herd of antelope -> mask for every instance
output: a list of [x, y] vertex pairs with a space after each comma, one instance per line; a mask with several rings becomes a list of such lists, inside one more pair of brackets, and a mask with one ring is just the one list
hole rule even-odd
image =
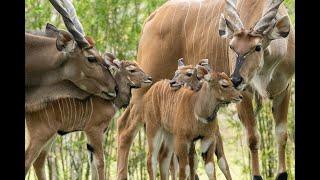
[[130, 147], [140, 127], [145, 127], [148, 146], [147, 165], [149, 179], [153, 180], [157, 178], [157, 166], [163, 179], [199, 179], [196, 171], [198, 163], [195, 146], [198, 139], [201, 143], [200, 149], [206, 173], [210, 180], [216, 179], [215, 156], [219, 168], [228, 180], [232, 179], [227, 160], [225, 156], [217, 118], [218, 109], [231, 103], [236, 103], [238, 115], [246, 130], [248, 144], [251, 155], [252, 176], [253, 180], [262, 180], [259, 168], [259, 139], [253, 106], [253, 99], [272, 99], [272, 111], [275, 122], [275, 131], [278, 153], [278, 171], [277, 180], [288, 179], [285, 160], [285, 152], [287, 137], [287, 117], [291, 83], [295, 68], [295, 48], [294, 29], [290, 21], [282, 0], [216, 0], [169, 0], [151, 14], [144, 23], [138, 48], [137, 62], [117, 59], [112, 53], [106, 52], [102, 54], [95, 48], [94, 41], [86, 35], [70, 0], [49, 0], [62, 17], [67, 31], [59, 29], [48, 23], [44, 31], [26, 31], [25, 36], [25, 76], [25, 124], [26, 132], [25, 155], [25, 175], [33, 165], [38, 179], [46, 179], [44, 168], [46, 157], [56, 136], [76, 131], [82, 131], [86, 134], [92, 178], [101, 180], [105, 180], [103, 139], [104, 133], [117, 110], [121, 108], [127, 108], [117, 121], [117, 179], [121, 180], [128, 179], [128, 162]]

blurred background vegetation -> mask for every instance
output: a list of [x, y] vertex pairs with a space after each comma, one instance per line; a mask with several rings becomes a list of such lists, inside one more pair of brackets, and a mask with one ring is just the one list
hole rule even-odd
[[[78, 16], [84, 27], [86, 34], [94, 38], [98, 49], [102, 52], [106, 50], [113, 52], [120, 59], [124, 59], [135, 60], [141, 29], [144, 21], [149, 14], [166, 1], [164, 0], [73, 0]], [[86, 147], [86, 139], [83, 133], [77, 132], [57, 138], [53, 145], [48, 157], [46, 166], [47, 178], [51, 180], [70, 179], [90, 179], [90, 173]], [[225, 153], [228, 160], [233, 179], [250, 180], [250, 158], [248, 148], [246, 144], [244, 128], [238, 118], [236, 111], [235, 106], [229, 105], [228, 110], [223, 109], [219, 112], [218, 116], [221, 132], [224, 142]], [[261, 136], [261, 150], [260, 154], [262, 175], [267, 179], [274, 179], [277, 172], [277, 155], [274, 136], [274, 124], [271, 109], [271, 103], [266, 101], [263, 108], [257, 118], [258, 125]], [[65, 29], [64, 25], [60, 17], [47, 0], [25, 0], [25, 25], [28, 30], [43, 29], [48, 21], [60, 28]], [[129, 168], [130, 179], [140, 180], [147, 179], [146, 162], [146, 140], [143, 129], [138, 133], [130, 153]], [[295, 165], [295, 145], [294, 141], [295, 129], [295, 94], [294, 81], [293, 79], [292, 94], [290, 104], [288, 117], [289, 135], [287, 147], [287, 166], [290, 179], [295, 179], [294, 169]], [[114, 119], [108, 129], [105, 135], [105, 150], [106, 174], [109, 179], [115, 179], [116, 169], [116, 124]], [[288, 9], [292, 23], [294, 24], [295, 16], [295, 0], [285, 0], [285, 4]], [[206, 179], [203, 163], [199, 163], [198, 173], [201, 179]], [[33, 168], [32, 168], [25, 179], [36, 179]], [[222, 173], [218, 170], [218, 179], [224, 179]], [[119, 111], [116, 115], [115, 120], [119, 116], [122, 111]]]

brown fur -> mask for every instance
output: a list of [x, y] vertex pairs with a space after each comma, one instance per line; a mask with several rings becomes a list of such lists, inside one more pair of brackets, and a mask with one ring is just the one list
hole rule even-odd
[[[120, 66], [115, 76], [119, 83], [119, 91], [115, 100], [111, 101], [108, 101], [99, 97], [91, 95], [84, 99], [70, 98], [60, 98], [47, 102], [45, 107], [36, 111], [28, 112], [26, 114], [26, 124], [27, 132], [29, 132], [30, 141], [25, 152], [25, 173], [26, 173], [35, 160], [36, 166], [35, 166], [38, 178], [46, 176], [43, 173], [43, 163], [41, 163], [46, 156], [47, 151], [41, 149], [45, 147], [50, 149], [50, 145], [49, 141], [54, 139], [54, 135], [58, 132], [84, 131], [89, 141], [90, 146], [95, 150], [91, 153], [94, 157], [92, 167], [98, 170], [97, 174], [93, 174], [101, 179], [105, 178], [104, 170], [103, 143], [103, 134], [116, 111], [115, 105], [119, 108], [129, 104], [130, 96], [132, 85], [136, 88], [147, 86], [151, 84], [150, 79], [138, 66], [137, 64], [127, 61], [121, 61]], [[67, 86], [66, 89], [73, 94], [76, 92], [81, 90], [74, 86]], [[128, 67], [135, 72], [129, 72], [127, 69]], [[39, 155], [40, 159], [36, 160]], [[63, 84], [59, 84], [60, 88]]]
[[[266, 0], [238, 0], [236, 6], [245, 29], [245, 36], [239, 36], [235, 35], [231, 40], [219, 37], [219, 21], [220, 15], [224, 12], [225, 0], [182, 1], [168, 1], [156, 10], [144, 25], [138, 49], [138, 61], [145, 72], [152, 75], [154, 81], [173, 77], [175, 71], [177, 66], [177, 59], [183, 57], [186, 64], [191, 64], [195, 65], [199, 59], [207, 58], [213, 69], [231, 75], [235, 68], [235, 53], [228, 45], [235, 46], [234, 50], [243, 52], [250, 47], [254, 47], [252, 42], [245, 41], [249, 35], [249, 29], [261, 18], [263, 13], [267, 6]], [[279, 168], [278, 173], [286, 172], [284, 153], [285, 144], [287, 131], [285, 110], [281, 111], [278, 109], [284, 109], [288, 103], [289, 99], [282, 97], [287, 97], [290, 91], [287, 87], [291, 84], [291, 79], [294, 74], [295, 62], [295, 47], [294, 30], [291, 24], [288, 38], [282, 38], [270, 41], [266, 36], [258, 37], [254, 37], [255, 43], [263, 41], [263, 51], [259, 52], [253, 52], [246, 57], [246, 61], [240, 69], [240, 74], [243, 78], [245, 84], [252, 86], [254, 90], [259, 88], [259, 93], [266, 97], [273, 98], [274, 107], [278, 108], [277, 112], [274, 116], [276, 122], [283, 125], [278, 127], [279, 131], [277, 134], [279, 147]], [[140, 105], [140, 100], [148, 90], [148, 88], [143, 88], [134, 92], [131, 102], [134, 104], [131, 109], [126, 109], [126, 115], [118, 119], [118, 136], [119, 140], [117, 161], [118, 165], [117, 175], [118, 179], [127, 179], [127, 157], [131, 142], [134, 137], [135, 128], [140, 124], [131, 113], [140, 113], [137, 109]], [[243, 91], [244, 100], [237, 107], [240, 118], [247, 131], [248, 143], [251, 152], [252, 162], [252, 175], [260, 175], [258, 154], [259, 140], [259, 136], [256, 125], [252, 104], [252, 91], [249, 91], [250, 87]], [[278, 18], [288, 14], [284, 5], [280, 5], [278, 12]], [[257, 85], [256, 81], [252, 81], [254, 77], [261, 81], [261, 85]]]
[[[159, 150], [155, 146], [155, 144], [159, 144], [159, 139], [153, 139], [160, 130], [166, 136], [173, 137], [175, 152], [179, 160], [179, 175], [180, 179], [186, 178], [185, 173], [185, 168], [188, 163], [188, 158], [189, 148], [187, 148], [194, 139], [200, 135], [205, 139], [212, 139], [212, 143], [215, 143], [215, 139], [217, 127], [217, 121], [215, 120], [205, 122], [199, 121], [198, 116], [205, 119], [210, 116], [221, 103], [235, 101], [239, 101], [240, 92], [236, 91], [232, 86], [232, 84], [228, 77], [223, 74], [218, 74], [212, 73], [212, 78], [209, 82], [205, 82], [200, 90], [196, 92], [183, 88], [176, 91], [172, 91], [167, 80], [160, 81], [153, 85], [143, 98], [143, 108], [142, 119], [146, 124], [149, 149], [148, 156], [148, 170], [151, 180], [155, 174], [151, 161], [154, 151], [156, 154], [156, 158]], [[223, 79], [229, 83], [229, 88], [223, 88], [219, 82]], [[208, 153], [209, 158], [204, 158], [206, 164], [212, 161], [212, 156]], [[173, 146], [173, 144], [169, 144], [167, 147]], [[213, 175], [208, 178], [214, 179]], [[214, 153], [215, 149], [213, 148], [212, 154]], [[184, 104], [190, 104], [187, 106]]]
[[[65, 31], [56, 29], [52, 31], [52, 26], [47, 26], [47, 36], [38, 35], [27, 33], [25, 35], [25, 41], [26, 61], [25, 65], [26, 77], [25, 85], [27, 94], [30, 89], [41, 88], [41, 86], [49, 86], [64, 81], [70, 81], [79, 88], [91, 94], [94, 94], [106, 99], [113, 99], [115, 96], [115, 89], [116, 83], [108, 69], [105, 66], [104, 60], [99, 53], [94, 47], [84, 50], [78, 47], [71, 34]], [[93, 56], [98, 62], [88, 62], [88, 56]], [[64, 49], [58, 50], [58, 44], [64, 44]], [[56, 33], [55, 36], [52, 34]]]
[[64, 82], [57, 83], [52, 85], [44, 86], [37, 88], [31, 88], [28, 90], [29, 92], [25, 94], [25, 111], [28, 112], [35, 112], [47, 107], [48, 103], [60, 99], [69, 98], [73, 98], [81, 100], [83, 100], [91, 95], [84, 91], [83, 91], [75, 86], [74, 84], [68, 81], [62, 81]]
[[[173, 89], [178, 89], [183, 86], [192, 90], [194, 90], [196, 91], [200, 89], [201, 85], [200, 81], [198, 79], [198, 74], [199, 74], [196, 68], [195, 68], [191, 65], [187, 65], [189, 66], [183, 66], [178, 68], [178, 69], [175, 73], [175, 75], [171, 81], [170, 79], [170, 87]], [[186, 82], [189, 82], [188, 86], [187, 84], [186, 86]]]
[[[207, 60], [203, 59], [199, 61], [198, 66], [194, 67], [190, 65], [186, 66], [182, 64], [175, 73], [175, 77], [173, 78], [174, 82], [181, 84], [185, 87], [192, 89], [199, 84], [203, 85], [202, 84], [204, 76], [212, 71], [209, 64]], [[218, 127], [217, 129], [216, 136], [217, 144], [215, 153], [219, 162], [219, 167], [225, 176], [227, 180], [231, 180], [231, 175], [228, 164], [226, 158], [224, 154], [223, 145], [222, 139]], [[160, 169], [160, 177], [166, 180], [168, 172], [165, 172], [168, 165], [166, 164], [168, 160], [168, 154], [169, 152], [165, 142], [163, 142], [160, 149], [158, 158]], [[197, 161], [194, 142], [191, 142], [190, 152], [188, 157], [190, 166], [190, 179], [195, 179], [196, 175]], [[176, 173], [176, 167], [174, 167], [174, 162], [176, 157], [177, 156], [173, 155], [170, 164], [170, 171], [173, 179], [175, 179]], [[197, 81], [193, 81], [186, 73], [191, 72], [197, 67]], [[173, 89], [177, 90], [177, 86], [173, 87]], [[171, 81], [170, 79], [170, 86], [172, 87]]]

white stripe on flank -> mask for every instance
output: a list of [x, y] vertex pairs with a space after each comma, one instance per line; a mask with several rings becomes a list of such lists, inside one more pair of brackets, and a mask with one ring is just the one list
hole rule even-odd
[[198, 23], [200, 11], [201, 11], [202, 3], [201, 1], [200, 4], [200, 5], [197, 15], [195, 27], [193, 35], [193, 48], [194, 60], [196, 60], [195, 57], [195, 48], [194, 50], [195, 36], [196, 32]]
[[64, 121], [63, 112], [61, 108], [60, 101], [59, 99], [58, 101], [57, 101], [60, 113], [61, 122], [62, 126], [64, 125]]
[[83, 118], [84, 120], [83, 116], [84, 110], [83, 106], [83, 102], [82, 101], [78, 101], [79, 103], [80, 108], [81, 106], [80, 120], [81, 127], [83, 128]]
[[82, 128], [81, 123], [81, 105], [79, 101], [80, 100], [75, 99], [75, 104], [78, 110], [78, 113], [75, 114], [77, 114], [76, 118], [77, 116], [78, 127]]
[[[154, 98], [155, 100], [155, 95], [152, 91], [150, 94], [152, 95], [151, 98], [152, 106], [154, 114], [156, 112], [155, 109], [155, 102]], [[158, 102], [157, 105], [159, 102], [158, 100]], [[149, 108], [151, 108], [150, 106]]]
[[63, 110], [65, 114], [64, 113], [65, 117], [65, 124], [66, 122], [65, 126], [66, 124], [65, 128], [68, 129], [69, 125], [69, 121], [68, 118], [69, 120], [68, 116], [69, 112], [68, 114], [69, 110], [69, 107], [67, 102], [66, 104], [67, 99], [63, 99], [62, 106], [62, 107], [66, 107], [67, 108]]
[[186, 28], [187, 18], [189, 13], [190, 7], [191, 5], [190, 0], [188, 0], [188, 8], [184, 23], [184, 27], [185, 41], [186, 45], [185, 43], [186, 47], [186, 57], [184, 58], [188, 58], [188, 52], [187, 39], [187, 35]]
[[88, 100], [86, 100], [85, 104], [85, 108], [84, 119], [84, 123], [83, 127], [85, 127], [88, 120], [88, 118], [87, 120], [88, 116], [87, 111], [88, 111], [87, 106]]
[[[206, 52], [207, 57], [208, 55], [209, 41], [209, 38], [211, 26], [213, 21], [211, 21], [209, 25], [207, 36], [207, 41], [206, 46], [207, 44]], [[213, 17], [215, 11], [212, 11], [211, 16], [209, 17]], [[213, 9], [216, 7], [211, 8]]]
[[[55, 107], [51, 104], [53, 103], [50, 103], [52, 110], [53, 114], [56, 115], [54, 108]], [[56, 119], [56, 116], [55, 117]]]
[[92, 98], [90, 98], [91, 110], [90, 114], [89, 121], [91, 121], [91, 119], [93, 112], [93, 107]]
[[[205, 11], [204, 16], [205, 14], [205, 19], [203, 24], [201, 36], [200, 41], [200, 47], [204, 47], [206, 46], [203, 46], [204, 34], [204, 32], [206, 28], [205, 29], [207, 20], [208, 15], [207, 17], [208, 12], [206, 11], [210, 10], [210, 8], [206, 8]], [[199, 60], [201, 57], [201, 49], [199, 49]], [[207, 58], [207, 54], [204, 55], [206, 56], [202, 58]]]
[[174, 44], [172, 33], [173, 33], [172, 30], [172, 28], [173, 30], [175, 25], [173, 25], [174, 19], [176, 14], [176, 10], [178, 5], [176, 7], [175, 5], [173, 16], [171, 22], [171, 28], [170, 32], [171, 40], [171, 47], [175, 47]]
[[[219, 48], [219, 44], [220, 46], [221, 44], [216, 43], [216, 57], [214, 63], [215, 66], [213, 67], [217, 67], [216, 64], [217, 59], [218, 61], [218, 54], [219, 54], [217, 50]], [[218, 23], [219, 25], [219, 20], [217, 20], [215, 26], [215, 27], [219, 27], [219, 26]], [[222, 7], [223, 3], [219, 3], [221, 4], [219, 8], [218, 6], [219, 11]], [[227, 61], [223, 61], [226, 62], [224, 63], [224, 67], [222, 68], [226, 68], [225, 67], [225, 63], [228, 63]], [[216, 32], [218, 32], [217, 29]], [[227, 65], [228, 68], [228, 64]]]
[[66, 100], [66, 103], [68, 107], [68, 111], [66, 112], [67, 114], [68, 130], [72, 125], [71, 118], [72, 117], [71, 113], [72, 109], [71, 105], [70, 100], [68, 97]]
[[165, 13], [165, 15], [162, 19], [160, 26], [160, 49], [161, 53], [159, 54], [161, 54], [161, 58], [162, 62], [164, 62], [163, 49], [163, 42], [165, 42], [161, 39], [164, 38], [162, 33], [162, 29], [163, 23], [168, 13]]
[[49, 117], [47, 112], [47, 108], [44, 109], [48, 123], [49, 127], [52, 128]]
[[[215, 44], [215, 51], [216, 49], [214, 56], [215, 56], [214, 61], [214, 66], [218, 66], [216, 64], [216, 62], [218, 58], [218, 52], [217, 54], [218, 51], [217, 50], [221, 44], [217, 43], [217, 42], [212, 40], [212, 43]], [[218, 27], [218, 22], [220, 21], [215, 21], [215, 23], [214, 27]], [[216, 32], [215, 29], [214, 32]], [[213, 45], [212, 46], [213, 48]]]
[[75, 123], [77, 120], [77, 116], [76, 118], [77, 114], [76, 108], [77, 110], [77, 108], [75, 104], [75, 100], [76, 99], [72, 98], [74, 109], [75, 111], [74, 112], [75, 116], [74, 114], [74, 120], [73, 124], [72, 129], [74, 129]]
[[70, 113], [69, 111], [70, 117], [68, 115], [68, 121], [70, 122], [72, 126], [71, 127], [72, 131], [73, 129], [72, 130], [73, 126], [72, 128], [73, 124], [72, 117], [73, 117], [72, 115], [73, 109], [72, 111], [72, 106], [71, 99], [70, 98], [66, 98], [68, 99], [68, 103], [70, 104]]

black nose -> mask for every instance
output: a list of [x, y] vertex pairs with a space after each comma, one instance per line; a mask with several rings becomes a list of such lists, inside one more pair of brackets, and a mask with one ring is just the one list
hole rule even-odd
[[115, 87], [115, 91], [117, 95], [118, 94], [119, 88], [117, 84]]
[[243, 79], [242, 77], [237, 77], [233, 76], [232, 78], [231, 76], [231, 80], [235, 87], [237, 87], [242, 83]]

